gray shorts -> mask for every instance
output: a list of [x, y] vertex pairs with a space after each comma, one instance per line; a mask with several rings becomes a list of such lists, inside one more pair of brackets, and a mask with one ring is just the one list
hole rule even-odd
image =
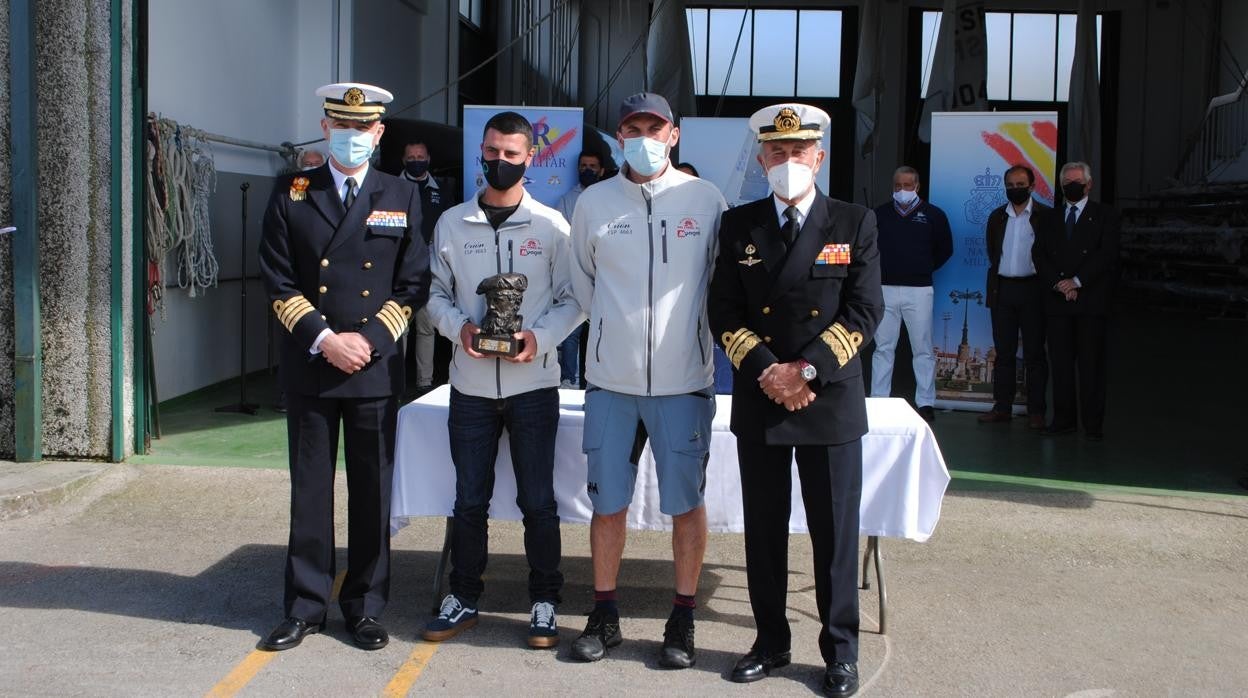
[[712, 387], [695, 393], [666, 396], [633, 396], [590, 386], [586, 389], [583, 448], [588, 464], [587, 488], [595, 513], [609, 515], [627, 509], [632, 499], [641, 450], [649, 440], [656, 463], [661, 513], [671, 516], [687, 513], [703, 503], [712, 424], [716, 403]]

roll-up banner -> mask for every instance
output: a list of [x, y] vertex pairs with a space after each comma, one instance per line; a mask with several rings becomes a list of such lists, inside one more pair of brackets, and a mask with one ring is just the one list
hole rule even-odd
[[[954, 255], [934, 276], [933, 341], [937, 344], [936, 371], [937, 407], [988, 411], [992, 405], [992, 373], [995, 361], [990, 314], [985, 302], [987, 272], [986, 223], [990, 212], [1006, 203], [1003, 175], [1014, 164], [1028, 165], [1036, 175], [1034, 198], [1048, 205], [1053, 205], [1056, 175], [1057, 117], [1056, 112], [938, 112], [932, 116], [929, 200], [947, 213], [954, 239]], [[1023, 362], [1019, 357], [1015, 405], [1025, 405]]]

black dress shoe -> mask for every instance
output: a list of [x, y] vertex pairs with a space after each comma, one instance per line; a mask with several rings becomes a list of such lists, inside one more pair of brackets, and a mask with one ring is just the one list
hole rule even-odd
[[825, 674], [822, 689], [825, 695], [842, 698], [854, 695], [858, 688], [858, 671], [855, 663], [835, 663], [828, 665]]
[[300, 618], [291, 616], [285, 619], [263, 640], [258, 644], [260, 649], [271, 651], [279, 651], [297, 647], [307, 635], [314, 634], [320, 631], [322, 627], [321, 623], [312, 624]]
[[781, 668], [790, 664], [792, 654], [788, 651], [772, 653], [753, 649], [735, 663], [730, 678], [733, 682], [746, 683], [757, 681], [767, 677], [773, 669]]
[[1073, 425], [1066, 425], [1050, 424], [1041, 431], [1041, 435], [1050, 436], [1061, 435], [1075, 432], [1077, 428]]
[[354, 644], [361, 649], [370, 650], [377, 650], [383, 648], [388, 644], [389, 638], [386, 631], [376, 618], [366, 616], [347, 619], [347, 626], [352, 636]]

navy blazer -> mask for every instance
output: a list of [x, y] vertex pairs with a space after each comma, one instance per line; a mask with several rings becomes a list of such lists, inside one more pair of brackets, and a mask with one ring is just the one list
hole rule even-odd
[[[264, 219], [260, 251], [260, 269], [270, 297], [271, 307], [286, 331], [280, 341], [281, 380], [285, 391], [318, 397], [351, 398], [381, 397], [400, 394], [404, 387], [404, 360], [398, 344], [414, 313], [426, 302], [429, 286], [428, 248], [421, 239], [421, 201], [416, 186], [371, 167], [349, 211], [343, 206], [327, 164], [311, 171], [277, 177]], [[361, 333], [373, 346], [372, 361], [360, 371], [349, 375], [332, 366], [322, 355], [309, 353], [316, 339], [325, 330]]]
[[[740, 439], [776, 445], [829, 445], [849, 442], [867, 433], [864, 385], [858, 351], [871, 339], [884, 311], [875, 214], [865, 207], [835, 200], [817, 192], [809, 213], [787, 257], [783, 252], [776, 210], [771, 196], [724, 212], [721, 224], [718, 257], [708, 297], [708, 312], [714, 336], [720, 341], [735, 369], [731, 430]], [[814, 365], [818, 374], [811, 386], [817, 397], [808, 407], [792, 413], [768, 399], [756, 380], [768, 365], [800, 359]]]

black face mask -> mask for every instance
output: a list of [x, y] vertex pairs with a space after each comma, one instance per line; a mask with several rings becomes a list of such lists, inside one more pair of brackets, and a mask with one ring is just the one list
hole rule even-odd
[[1062, 190], [1065, 201], [1071, 203], [1080, 201], [1085, 197], [1084, 184], [1076, 182], [1071, 182], [1063, 185]]
[[1006, 197], [1012, 204], [1020, 205], [1027, 201], [1031, 196], [1031, 192], [1030, 188], [1010, 188], [1006, 190]]
[[578, 178], [579, 176], [579, 182], [582, 187], [588, 187], [599, 181], [599, 175], [590, 169], [584, 169], [579, 171]]
[[429, 164], [429, 160], [411, 160], [404, 162], [404, 168], [406, 173], [413, 178], [419, 178], [423, 176], [428, 172]]
[[526, 166], [522, 164], [514, 164], [500, 158], [495, 160], [482, 160], [482, 170], [486, 181], [491, 188], [502, 191], [508, 190], [521, 181], [526, 170]]

